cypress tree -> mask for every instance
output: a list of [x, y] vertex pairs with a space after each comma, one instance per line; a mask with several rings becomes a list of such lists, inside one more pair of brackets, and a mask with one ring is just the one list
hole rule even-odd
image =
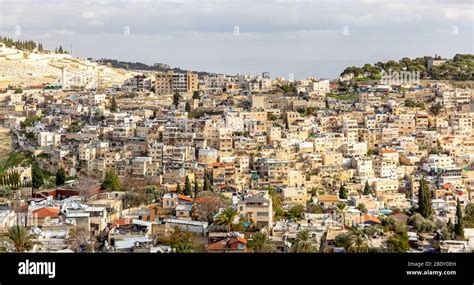
[[176, 189], [176, 194], [182, 194], [181, 191], [182, 193], [180, 184], [178, 181]]
[[39, 189], [43, 184], [44, 180], [42, 172], [40, 168], [35, 164], [33, 164], [32, 169], [32, 187], [35, 189]]
[[188, 176], [186, 176], [185, 183], [185, 188], [184, 192], [185, 190], [184, 194], [187, 195], [191, 195], [192, 189], [191, 191], [191, 186], [190, 181]]
[[342, 199], [347, 199], [347, 189], [343, 186], [345, 185], [341, 185], [339, 192], [339, 198]]
[[199, 191], [199, 185], [197, 181], [197, 179], [195, 176], [194, 185], [194, 195], [196, 198]]
[[118, 106], [114, 95], [111, 100], [110, 111], [113, 112], [117, 112]]
[[64, 169], [62, 168], [58, 169], [58, 170], [56, 174], [56, 185], [59, 186], [63, 184], [64, 184], [64, 183], [66, 179], [66, 173]]
[[176, 108], [177, 107], [181, 98], [180, 94], [177, 91], [173, 96], [173, 104]]
[[431, 207], [431, 194], [428, 186], [426, 182], [423, 177], [420, 181], [420, 184], [418, 192], [418, 205], [417, 212], [422, 216], [425, 218], [429, 218], [431, 215], [432, 210]]
[[101, 189], [106, 190], [119, 191], [120, 189], [120, 181], [117, 174], [113, 171], [107, 171], [103, 182], [101, 185]]
[[457, 239], [464, 239], [464, 231], [463, 216], [462, 209], [460, 203], [459, 198], [457, 199], [456, 218], [454, 226], [454, 232]]
[[363, 195], [368, 195], [372, 193], [370, 192], [372, 192], [369, 184], [368, 181], [366, 181], [363, 192]]
[[211, 188], [209, 182], [208, 178], [207, 171], [205, 171], [204, 176], [204, 183], [203, 187], [204, 191], [210, 191]]

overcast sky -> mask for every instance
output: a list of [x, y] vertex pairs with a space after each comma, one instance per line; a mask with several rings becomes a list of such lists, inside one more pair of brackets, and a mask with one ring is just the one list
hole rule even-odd
[[140, 61], [150, 64], [158, 62], [181, 68], [231, 74], [269, 71], [272, 77], [293, 73], [296, 79], [310, 76], [334, 78], [347, 66], [408, 57], [439, 54], [445, 57], [451, 57], [457, 53], [474, 53], [474, 0], [228, 0], [105, 0], [101, 1], [59, 0], [0, 0], [0, 34], [15, 38], [30, 39], [42, 42], [46, 48], [53, 49], [61, 44], [69, 51], [71, 44], [74, 55], [83, 57], [108, 58], [130, 61]]

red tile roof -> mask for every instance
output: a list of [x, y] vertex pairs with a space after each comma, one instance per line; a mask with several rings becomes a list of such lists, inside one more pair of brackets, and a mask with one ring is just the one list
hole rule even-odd
[[245, 238], [237, 237], [238, 238], [231, 239], [231, 243], [234, 242], [235, 242], [235, 240], [241, 243], [247, 244], [247, 240]]
[[[247, 240], [244, 238], [237, 237], [233, 237], [233, 238], [228, 237], [219, 241], [208, 245], [208, 250], [215, 251], [223, 250], [228, 249], [237, 249], [232, 247], [232, 243], [233, 244], [237, 242], [240, 243], [247, 244]], [[228, 246], [231, 245], [230, 247]]]
[[397, 152], [396, 150], [388, 149], [383, 149], [379, 151], [380, 154], [391, 153], [397, 153]]
[[381, 224], [381, 221], [377, 217], [370, 215], [367, 214], [360, 217], [355, 217], [355, 219], [357, 222], [364, 223], [370, 221], [380, 224]]
[[32, 212], [33, 215], [38, 218], [47, 218], [45, 217], [55, 218], [59, 217], [60, 210], [59, 208], [49, 207], [45, 207], [43, 208], [37, 209], [33, 211]]
[[118, 219], [113, 221], [112, 220], [112, 225], [115, 226], [124, 226], [130, 224], [131, 224], [132, 220], [133, 219]]
[[454, 188], [452, 187], [454, 186], [450, 183], [446, 183], [442, 185], [443, 188], [447, 190]]
[[178, 199], [192, 202], [194, 200], [190, 197], [185, 195], [179, 194], [178, 197]]

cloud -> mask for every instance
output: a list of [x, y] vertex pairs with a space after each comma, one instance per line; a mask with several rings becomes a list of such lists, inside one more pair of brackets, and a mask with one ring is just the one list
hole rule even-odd
[[[371, 62], [404, 56], [418, 56], [437, 53], [447, 57], [462, 52], [473, 52], [473, 36], [472, 15], [474, 11], [472, 2], [468, 0], [427, 0], [267, 0], [105, 0], [101, 1], [55, 0], [34, 1], [28, 0], [0, 0], [0, 32], [10, 36], [15, 26], [20, 26], [22, 31], [21, 37], [47, 39], [45, 46], [57, 46], [64, 41], [73, 44], [77, 55], [97, 57], [110, 57], [149, 62], [164, 62], [196, 69], [216, 68], [217, 72], [243, 72], [267, 68], [274, 73], [286, 73], [290, 70], [302, 76], [313, 74], [324, 76], [337, 76], [336, 68], [361, 61]], [[454, 36], [452, 32], [453, 25], [459, 28], [459, 36]], [[240, 35], [234, 35], [234, 26], [239, 26]], [[130, 35], [124, 35], [124, 27], [130, 27]], [[347, 27], [350, 34], [343, 36], [343, 27]]]

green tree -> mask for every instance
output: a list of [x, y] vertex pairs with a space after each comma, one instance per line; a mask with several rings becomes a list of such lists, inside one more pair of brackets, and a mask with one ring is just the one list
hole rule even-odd
[[352, 228], [351, 231], [348, 232], [345, 247], [347, 251], [347, 252], [358, 253], [367, 253], [371, 251], [373, 247], [371, 242], [367, 235], [361, 230], [356, 228]]
[[3, 234], [5, 236], [11, 240], [12, 241], [17, 252], [23, 252], [30, 249], [36, 244], [42, 244], [34, 239], [38, 238], [34, 234], [30, 234], [28, 230], [26, 228], [19, 225], [16, 225], [9, 228], [7, 233]]
[[238, 214], [237, 210], [231, 207], [225, 209], [218, 215], [217, 215], [214, 221], [215, 224], [220, 225], [226, 226], [227, 231], [229, 231], [233, 229], [235, 225], [234, 221]]
[[188, 176], [186, 176], [185, 181], [185, 185], [184, 194], [187, 195], [191, 195], [192, 192], [191, 185], [190, 181]]
[[420, 181], [420, 184], [418, 192], [418, 206], [417, 211], [422, 217], [426, 218], [430, 218], [432, 212], [431, 205], [431, 193], [427, 184], [423, 176]]
[[173, 99], [173, 104], [176, 108], [177, 107], [181, 98], [180, 94], [177, 91], [175, 94], [174, 92]]
[[456, 214], [456, 218], [454, 226], [454, 233], [456, 238], [459, 239], [464, 239], [464, 231], [463, 214], [460, 202], [458, 197], [457, 201]]
[[300, 220], [304, 211], [304, 207], [303, 206], [298, 204], [293, 206], [288, 210], [287, 217], [290, 219], [296, 220]]
[[123, 208], [126, 209], [127, 209], [140, 206], [142, 202], [137, 194], [137, 193], [131, 191], [127, 191], [122, 197]]
[[177, 253], [188, 253], [197, 252], [199, 249], [198, 245], [194, 242], [192, 234], [188, 232], [184, 232], [182, 229], [177, 226], [175, 227], [174, 227], [172, 232], [164, 241], [165, 244], [169, 244], [172, 248], [175, 248]]
[[311, 234], [308, 229], [305, 229], [298, 232], [294, 241], [291, 247], [291, 251], [297, 253], [308, 253], [317, 252], [318, 250], [318, 246], [317, 242], [311, 235]]
[[366, 181], [363, 192], [363, 195], [368, 195], [372, 193], [371, 187], [370, 186], [368, 182], [369, 181]]
[[103, 182], [101, 185], [101, 189], [105, 190], [109, 190], [116, 191], [120, 190], [120, 182], [117, 174], [113, 171], [107, 171]]
[[464, 223], [465, 227], [471, 228], [474, 227], [474, 203], [470, 203], [466, 205], [464, 211]]
[[347, 190], [343, 184], [341, 184], [339, 191], [339, 198], [341, 199], [345, 199], [349, 198], [347, 196]]
[[198, 197], [197, 196], [199, 192], [199, 186], [196, 175], [194, 181], [194, 197]]
[[43, 185], [44, 181], [43, 173], [41, 169], [34, 163], [32, 166], [32, 188], [37, 189], [38, 189]]
[[186, 100], [185, 111], [189, 113], [190, 111], [191, 113], [191, 106], [188, 100], [187, 102]]
[[58, 53], [59, 53], [63, 54], [64, 52], [63, 48], [60, 44], [59, 50], [58, 48]]
[[201, 99], [201, 95], [200, 91], [194, 91], [193, 94], [192, 99]]
[[176, 194], [182, 194], [182, 192], [181, 187], [179, 182], [178, 181], [176, 188]]
[[117, 112], [118, 108], [118, 104], [117, 104], [115, 96], [113, 96], [111, 100], [110, 109], [110, 111], [114, 113], [115, 112]]
[[424, 218], [421, 214], [417, 213], [413, 214], [408, 220], [408, 223], [414, 227], [418, 232], [431, 232], [434, 228], [435, 226], [433, 222], [429, 219]]
[[445, 240], [449, 240], [454, 238], [454, 228], [451, 217], [450, 219], [449, 217], [447, 224], [445, 225], [447, 226], [441, 227], [440, 231], [442, 235]]
[[147, 203], [153, 203], [159, 200], [160, 198], [160, 194], [156, 186], [152, 185], [145, 187], [145, 194], [147, 198]]
[[284, 213], [282, 208], [281, 205], [282, 198], [276, 191], [274, 187], [270, 186], [267, 189], [269, 197], [271, 198], [272, 202], [272, 206], [275, 212], [276, 216], [279, 216], [276, 214]]
[[206, 191], [211, 191], [211, 189], [208, 177], [207, 171], [205, 171], [204, 174], [204, 181], [203, 190]]
[[416, 105], [416, 102], [410, 99], [406, 99], [404, 105], [405, 103], [405, 107], [409, 107], [411, 108], [416, 107], [417, 103]]
[[440, 102], [436, 102], [438, 103], [432, 105], [430, 108], [431, 113], [436, 116], [439, 115], [442, 109], [443, 108], [441, 103]]
[[195, 250], [194, 244], [186, 242], [181, 242], [183, 243], [179, 243], [176, 247], [176, 253], [193, 253]]
[[408, 236], [406, 232], [398, 232], [389, 238], [386, 243], [388, 251], [390, 252], [403, 253], [407, 252], [409, 248]]
[[66, 170], [65, 172], [64, 168], [60, 168], [56, 173], [56, 185], [58, 186], [63, 185], [66, 179]]
[[270, 244], [270, 240], [267, 234], [266, 233], [258, 232], [252, 238], [250, 242], [249, 243], [249, 248], [250, 248], [255, 252], [273, 252], [276, 250], [275, 247]]
[[360, 203], [357, 205], [357, 209], [361, 211], [361, 212], [365, 214], [367, 213], [367, 209], [364, 203]]

